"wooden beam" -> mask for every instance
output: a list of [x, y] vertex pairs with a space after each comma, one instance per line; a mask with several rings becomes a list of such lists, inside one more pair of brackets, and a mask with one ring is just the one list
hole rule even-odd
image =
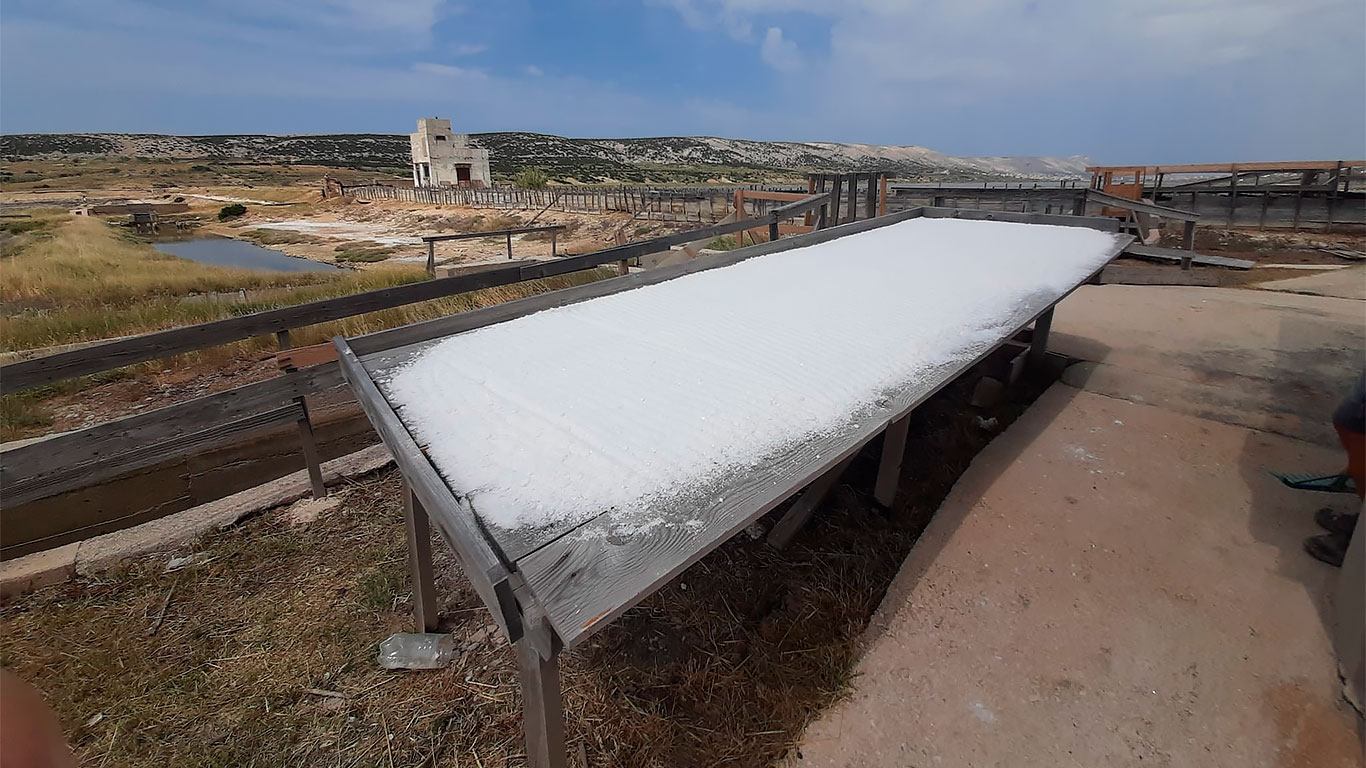
[[797, 500], [769, 532], [767, 540], [768, 544], [777, 549], [784, 549], [806, 523], [836, 484], [842, 474], [852, 462], [855, 454], [851, 454], [808, 485]]
[[429, 519], [421, 504], [414, 496], [407, 482], [402, 483], [402, 492], [409, 559], [410, 583], [413, 593], [415, 628], [418, 633], [435, 632], [439, 629], [439, 613], [433, 573], [431, 543]]
[[893, 503], [900, 478], [910, 419], [909, 413], [899, 419], [890, 422], [884, 434], [882, 453], [874, 493], [875, 500], [883, 507], [890, 508]]
[[1053, 307], [1049, 307], [1035, 319], [1033, 331], [1030, 337], [1030, 344], [1027, 361], [1030, 368], [1036, 370], [1041, 369], [1047, 354], [1047, 348], [1054, 311]]

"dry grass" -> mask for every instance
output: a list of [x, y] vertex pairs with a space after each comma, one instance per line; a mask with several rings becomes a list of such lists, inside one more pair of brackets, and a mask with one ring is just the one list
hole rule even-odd
[[[162, 254], [140, 239], [97, 219], [51, 212], [11, 221], [24, 223], [23, 232], [9, 236], [6, 256], [0, 270], [0, 351], [28, 350], [135, 334], [194, 324], [425, 280], [423, 268], [411, 265], [384, 266], [360, 271], [278, 273], [218, 268]], [[42, 435], [55, 421], [47, 402], [70, 391], [90, 389], [107, 380], [165, 370], [202, 369], [208, 372], [233, 360], [258, 356], [275, 347], [272, 339], [261, 337], [134, 366], [124, 370], [0, 398], [0, 441]], [[429, 301], [297, 329], [291, 336], [295, 345], [320, 343], [338, 334], [356, 335], [473, 309], [603, 278], [607, 272], [589, 271], [552, 279], [501, 287]], [[243, 290], [259, 292], [248, 299], [205, 300], [203, 294]], [[361, 249], [357, 254], [362, 261], [388, 254], [381, 249]]]
[[[0, 608], [0, 661], [45, 691], [86, 766], [228, 765], [521, 766], [520, 703], [513, 657], [504, 645], [476, 642], [487, 616], [443, 546], [436, 546], [444, 628], [465, 642], [463, 654], [449, 669], [423, 673], [384, 673], [374, 661], [378, 641], [409, 624], [399, 480], [391, 470], [352, 485], [340, 507], [306, 528], [291, 528], [277, 511], [201, 541], [204, 564], [165, 574], [165, 556], [137, 562], [125, 572], [43, 590]], [[990, 437], [973, 426], [966, 380], [945, 389], [916, 412], [908, 455], [935, 458], [907, 469], [895, 509], [883, 513], [868, 498], [877, 459], [875, 446], [862, 454], [810, 527], [782, 554], [742, 535], [721, 547], [564, 659], [563, 672], [570, 751], [583, 743], [591, 766], [766, 766], [788, 752], [807, 721], [844, 694], [857, 657], [858, 638], [908, 551], [956, 478]], [[1017, 415], [1036, 388], [995, 414], [1005, 423]]]

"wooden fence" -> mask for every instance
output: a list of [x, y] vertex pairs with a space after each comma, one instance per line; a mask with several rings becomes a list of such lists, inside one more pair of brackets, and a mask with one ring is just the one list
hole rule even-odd
[[[316, 493], [323, 493], [320, 460], [306, 398], [339, 388], [343, 381], [335, 360], [307, 366], [305, 354], [282, 355], [281, 376], [42, 439], [0, 452], [0, 527], [4, 532], [0, 560], [77, 541], [176, 512], [192, 504], [167, 502], [141, 506], [136, 482], [118, 501], [102, 496], [99, 485], [165, 462], [236, 444], [248, 435], [295, 426], [301, 452]], [[567, 274], [633, 260], [674, 246], [764, 227], [775, 237], [778, 224], [819, 209], [824, 220], [830, 197], [817, 195], [774, 209], [761, 218], [748, 218], [619, 246], [584, 255], [491, 267], [485, 270], [132, 337], [0, 366], [0, 393], [8, 393], [262, 335], [274, 335], [282, 351], [289, 349], [291, 329], [480, 289]], [[252, 485], [266, 482], [295, 469], [282, 462], [253, 469]], [[501, 311], [495, 306], [476, 311], [482, 315]], [[354, 340], [363, 349], [368, 336]]]

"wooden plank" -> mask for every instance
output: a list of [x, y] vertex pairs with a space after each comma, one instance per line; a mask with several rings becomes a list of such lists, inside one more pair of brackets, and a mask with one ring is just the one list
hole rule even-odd
[[1132, 211], [1145, 213], [1161, 217], [1187, 221], [1194, 221], [1200, 218], [1199, 214], [1189, 211], [1167, 207], [1141, 201], [1118, 197], [1093, 189], [1086, 192], [1086, 199], [1088, 203], [1101, 204], [1108, 207], [1121, 208]]
[[775, 549], [785, 549], [798, 532], [802, 529], [835, 486], [854, 458], [853, 453], [809, 484], [798, 499], [775, 524], [768, 534], [767, 543]]
[[1243, 270], [1250, 269], [1256, 264], [1252, 261], [1209, 255], [1200, 254], [1193, 251], [1157, 247], [1135, 243], [1125, 248], [1124, 255], [1151, 260], [1155, 260], [1174, 263], [1179, 263], [1184, 259], [1190, 259], [1193, 263], [1209, 266], [1216, 266]]
[[[69, 459], [59, 451], [40, 456], [49, 462], [42, 472], [19, 476], [7, 463], [3, 467], [5, 476], [3, 505], [0, 514], [31, 502], [88, 486], [175, 458], [195, 454], [231, 442], [239, 436], [299, 420], [301, 412], [296, 402], [285, 406], [253, 414], [245, 418], [176, 436], [169, 439], [134, 446], [120, 452], [77, 463], [62, 463]], [[6, 545], [16, 543], [7, 539]]]
[[1034, 213], [1026, 213], [950, 208], [924, 207], [919, 209], [926, 218], [957, 218], [969, 220], [978, 220], [1001, 221], [1031, 224], [1044, 224], [1090, 228], [1111, 232], [1118, 232], [1120, 227], [1119, 222], [1114, 218]]
[[516, 648], [523, 703], [523, 724], [528, 768], [567, 768], [568, 760], [565, 746], [564, 721], [558, 654], [542, 655], [534, 643], [535, 635], [546, 632], [543, 628], [544, 619], [529, 622], [529, 632], [516, 644]]
[[[8, 489], [20, 481], [63, 471], [70, 467], [88, 464], [170, 440], [217, 425], [230, 423], [258, 415], [263, 411], [291, 403], [295, 398], [333, 388], [343, 383], [340, 370], [334, 364], [318, 366], [150, 411], [145, 411], [78, 430], [49, 437], [0, 452], [0, 484]], [[5, 504], [11, 502], [6, 493]]]
[[910, 415], [908, 414], [900, 419], [890, 423], [884, 433], [882, 453], [874, 493], [875, 500], [883, 507], [890, 508], [894, 500], [900, 477], [908, 434]]
[[439, 628], [439, 615], [433, 572], [429, 519], [424, 509], [414, 496], [408, 484], [404, 481], [402, 492], [409, 560], [410, 582], [413, 593], [415, 631], [419, 633], [436, 632]]
[[459, 557], [464, 573], [510, 642], [515, 642], [522, 637], [521, 618], [509, 579], [509, 569], [486, 536], [471, 509], [455, 497], [383, 398], [373, 381], [344, 339], [338, 337], [335, 341], [338, 348], [338, 365], [372, 424], [389, 449], [414, 496], [445, 536]]
[[[1144, 169], [1150, 175], [1158, 173], [1170, 174], [1191, 173], [1232, 173], [1236, 170], [1246, 172], [1321, 170], [1331, 170], [1339, 162], [1346, 166], [1360, 167], [1366, 165], [1366, 161], [1286, 161], [1243, 163], [1203, 163], [1148, 166]], [[1091, 173], [1098, 173], [1110, 170], [1130, 169], [1134, 166], [1088, 166], [1086, 170]]]
[[457, 277], [432, 280], [298, 305], [202, 324], [146, 334], [16, 362], [0, 366], [0, 394], [5, 394], [64, 379], [117, 368], [135, 363], [285, 330], [519, 281], [522, 269], [512, 265], [504, 270], [493, 270]]

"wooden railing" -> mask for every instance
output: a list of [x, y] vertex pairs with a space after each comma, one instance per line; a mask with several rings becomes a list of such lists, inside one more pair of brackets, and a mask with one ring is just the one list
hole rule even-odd
[[[815, 195], [756, 217], [660, 237], [577, 256], [497, 267], [465, 275], [437, 279], [117, 340], [0, 366], [0, 392], [11, 393], [55, 382], [273, 333], [281, 346], [281, 376], [34, 441], [0, 452], [0, 560], [76, 541], [177, 511], [158, 508], [132, 514], [95, 505], [64, 505], [59, 515], [33, 513], [24, 506], [112, 480], [149, 467], [241, 440], [247, 434], [294, 423], [299, 425], [300, 447], [316, 493], [323, 493], [320, 461], [305, 397], [337, 388], [344, 382], [334, 359], [311, 356], [307, 348], [291, 350], [288, 335], [291, 329], [486, 288], [563, 275], [638, 258], [687, 243], [779, 223], [828, 205], [828, 195]], [[262, 483], [285, 473], [259, 478]], [[477, 312], [497, 312], [496, 305]]]

